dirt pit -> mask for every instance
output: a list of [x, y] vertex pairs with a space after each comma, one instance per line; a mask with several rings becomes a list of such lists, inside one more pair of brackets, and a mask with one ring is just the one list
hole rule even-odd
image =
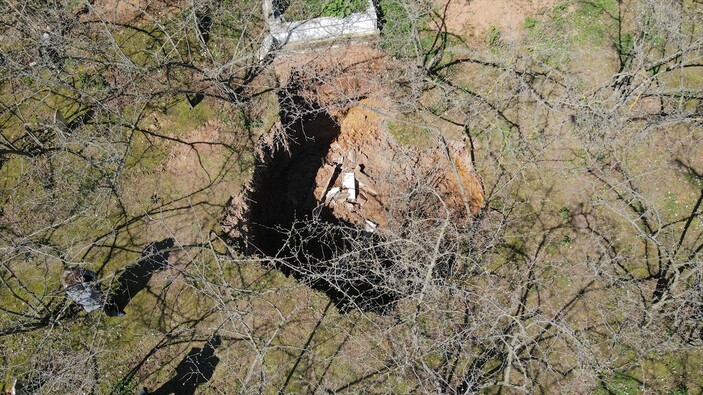
[[244, 190], [229, 201], [221, 226], [232, 242], [246, 255], [272, 259], [278, 268], [328, 295], [341, 309], [356, 308], [379, 311], [388, 310], [403, 293], [398, 285], [402, 271], [394, 261], [392, 252], [385, 247], [386, 241], [403, 236], [409, 221], [422, 220], [429, 226], [448, 220], [459, 226], [467, 225], [483, 204], [482, 184], [471, 163], [468, 147], [460, 143], [447, 144], [439, 137], [436, 148], [420, 150], [400, 145], [386, 128], [383, 115], [393, 110], [379, 99], [363, 98], [365, 92], [343, 105], [328, 105], [336, 100], [324, 94], [325, 103], [312, 93], [321, 91], [292, 85], [280, 98], [281, 122], [259, 140], [257, 148], [258, 157], [252, 178]]

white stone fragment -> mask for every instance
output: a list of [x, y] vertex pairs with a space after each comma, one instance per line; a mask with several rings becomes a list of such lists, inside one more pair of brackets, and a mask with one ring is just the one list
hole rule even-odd
[[324, 199], [325, 203], [327, 203], [331, 201], [335, 196], [336, 195], [340, 192], [340, 188], [336, 187], [332, 188], [331, 188], [327, 193]]
[[349, 194], [348, 200], [353, 203], [356, 199], [357, 194], [356, 185], [356, 180], [355, 176], [353, 172], [343, 172], [342, 186]]

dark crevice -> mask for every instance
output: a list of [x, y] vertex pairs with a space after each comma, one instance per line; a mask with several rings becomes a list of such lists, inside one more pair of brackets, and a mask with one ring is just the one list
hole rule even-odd
[[246, 253], [270, 257], [278, 269], [317, 290], [324, 292], [341, 311], [356, 308], [369, 311], [382, 312], [392, 306], [399, 296], [389, 288], [383, 286], [392, 268], [379, 245], [382, 240], [352, 224], [334, 217], [330, 209], [320, 204], [314, 193], [316, 185], [315, 179], [333, 142], [340, 132], [340, 126], [327, 111], [305, 103], [300, 97], [280, 95], [281, 121], [284, 126], [286, 144], [266, 145], [256, 162], [250, 192], [247, 197], [248, 211], [246, 240], [239, 240], [239, 245]]

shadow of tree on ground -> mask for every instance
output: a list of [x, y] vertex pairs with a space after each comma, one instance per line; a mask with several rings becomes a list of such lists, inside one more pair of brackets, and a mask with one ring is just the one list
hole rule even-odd
[[198, 386], [208, 382], [212, 377], [216, 367], [220, 360], [215, 354], [215, 350], [221, 345], [221, 337], [218, 335], [212, 335], [206, 342], [202, 348], [192, 348], [188, 354], [180, 361], [175, 370], [177, 375], [152, 392], [147, 393], [151, 395], [165, 395], [169, 394], [188, 395], [193, 395]]
[[149, 281], [154, 273], [167, 267], [171, 248], [174, 246], [174, 238], [168, 238], [161, 241], [151, 243], [145, 247], [140, 258], [137, 262], [126, 267], [119, 279], [117, 288], [112, 294], [109, 299], [106, 310], [109, 314], [120, 315], [133, 297], [146, 287]]

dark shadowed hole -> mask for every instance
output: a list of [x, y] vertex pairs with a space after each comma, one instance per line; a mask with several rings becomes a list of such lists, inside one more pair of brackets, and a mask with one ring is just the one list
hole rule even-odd
[[340, 132], [340, 126], [326, 111], [305, 106], [300, 98], [283, 95], [280, 99], [281, 107], [281, 118], [290, 142], [287, 149], [282, 147], [270, 148], [256, 164], [253, 186], [257, 189], [250, 195], [251, 199], [249, 243], [262, 254], [276, 259], [278, 269], [317, 290], [323, 292], [342, 310], [353, 308], [382, 312], [393, 305], [399, 296], [384, 285], [384, 269], [390, 267], [381, 250], [377, 246], [381, 240], [367, 234], [354, 225], [335, 218], [331, 211], [319, 205], [314, 195], [316, 174], [322, 165], [331, 144]]

